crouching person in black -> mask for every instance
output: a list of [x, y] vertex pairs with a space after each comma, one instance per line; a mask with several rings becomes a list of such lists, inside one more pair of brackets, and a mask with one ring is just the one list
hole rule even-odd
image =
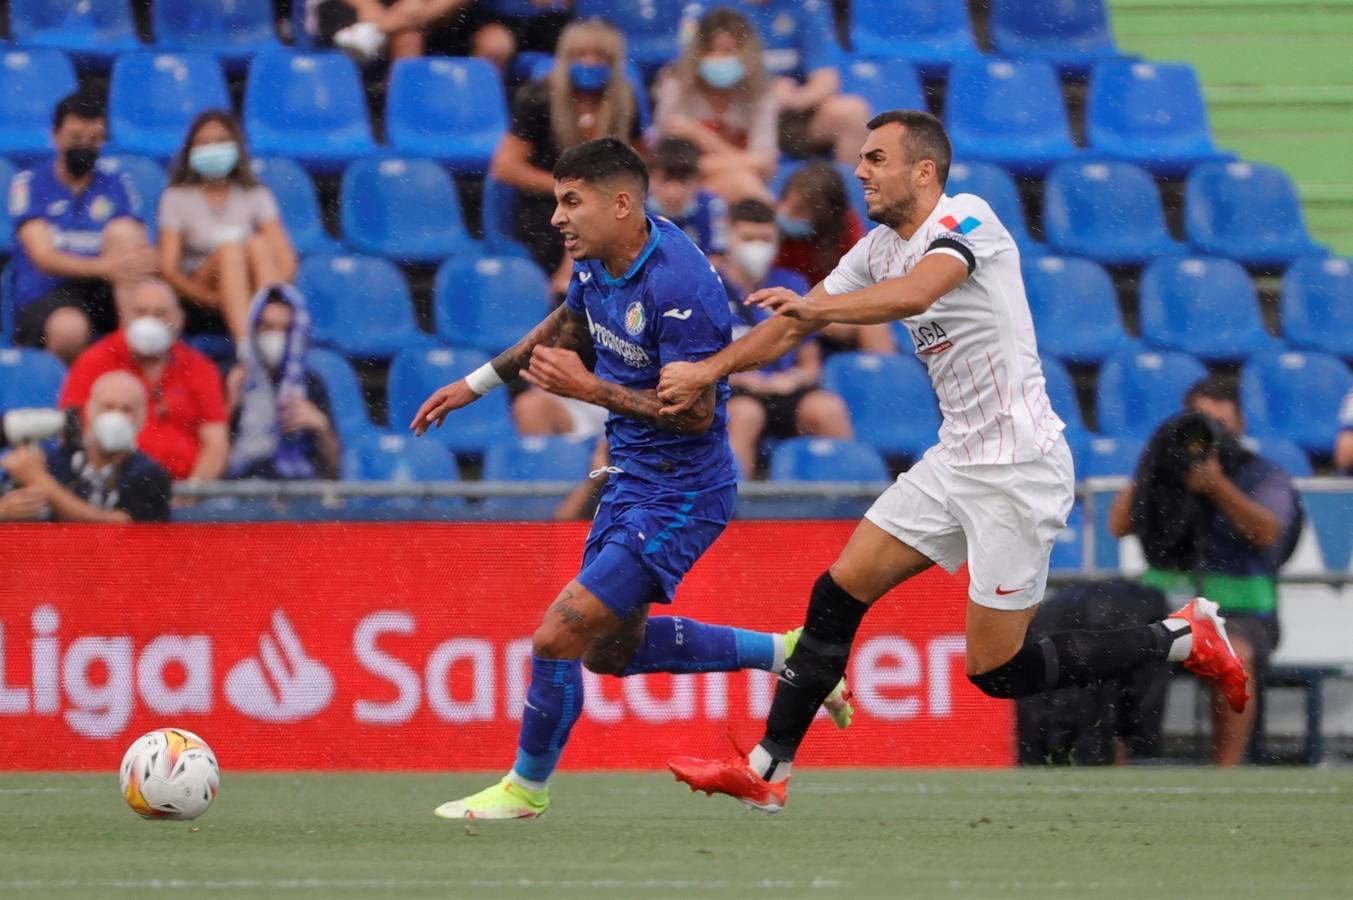
[[[1199, 594], [1219, 604], [1234, 648], [1250, 675], [1252, 696], [1279, 638], [1277, 614], [1277, 572], [1294, 551], [1304, 517], [1288, 472], [1245, 448], [1240, 442], [1244, 427], [1239, 394], [1233, 382], [1211, 376], [1193, 385], [1183, 399], [1187, 411], [1161, 425], [1148, 443], [1131, 484], [1116, 496], [1110, 510], [1109, 530], [1118, 537], [1134, 534], [1140, 539], [1149, 568], [1141, 580], [1167, 594]], [[1241, 714], [1231, 711], [1221, 697], [1213, 695], [1214, 761], [1219, 767], [1239, 764], [1245, 756], [1259, 704], [1250, 703]]]

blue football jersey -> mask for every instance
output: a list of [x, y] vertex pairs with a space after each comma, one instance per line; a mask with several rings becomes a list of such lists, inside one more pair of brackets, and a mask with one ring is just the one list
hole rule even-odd
[[[649, 216], [649, 239], [626, 273], [613, 279], [598, 259], [576, 262], [566, 301], [570, 310], [586, 315], [597, 356], [595, 372], [602, 379], [636, 390], [656, 389], [663, 364], [699, 360], [719, 351], [731, 341], [731, 324], [725, 288], [708, 260], [681, 230], [670, 221]], [[704, 489], [734, 483], [738, 473], [726, 438], [728, 386], [723, 380], [716, 387], [716, 410], [712, 425], [705, 433], [684, 435], [662, 430], [644, 422], [612, 413], [606, 425], [612, 465], [656, 487], [678, 490]]]

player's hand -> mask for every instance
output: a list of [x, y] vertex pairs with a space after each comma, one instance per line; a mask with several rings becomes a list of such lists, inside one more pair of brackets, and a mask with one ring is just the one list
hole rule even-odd
[[775, 315], [807, 321], [816, 320], [814, 300], [782, 287], [771, 287], [756, 291], [749, 295], [746, 302], [770, 311]]
[[460, 379], [437, 390], [421, 406], [410, 425], [410, 429], [418, 436], [425, 434], [432, 425], [441, 427], [447, 415], [454, 410], [465, 407], [480, 397], [469, 388], [464, 379]]
[[519, 372], [521, 377], [530, 384], [557, 395], [588, 401], [593, 394], [597, 379], [584, 365], [575, 351], [539, 345], [533, 348], [529, 366]]
[[700, 362], [675, 362], [667, 364], [661, 371], [658, 388], [658, 397], [665, 405], [660, 411], [660, 415], [674, 415], [690, 409], [705, 393], [709, 387], [717, 378], [712, 377]]

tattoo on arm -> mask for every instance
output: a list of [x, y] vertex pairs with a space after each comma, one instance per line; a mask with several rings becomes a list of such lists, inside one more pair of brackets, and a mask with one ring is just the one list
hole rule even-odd
[[704, 433], [713, 422], [715, 406], [715, 386], [709, 387], [689, 409], [675, 414], [664, 415], [659, 412], [665, 404], [658, 398], [656, 389], [638, 390], [628, 388], [602, 380], [594, 402], [620, 415], [647, 422], [660, 429], [680, 434]]
[[532, 350], [537, 346], [546, 346], [573, 349], [585, 346], [590, 337], [585, 318], [571, 311], [566, 304], [562, 304], [514, 345], [493, 359], [492, 365], [497, 374], [507, 383], [516, 378], [521, 370], [528, 367]]
[[580, 621], [584, 618], [584, 614], [574, 607], [570, 602], [573, 598], [573, 592], [566, 587], [559, 598], [551, 605], [550, 610], [558, 615], [564, 624], [571, 624]]

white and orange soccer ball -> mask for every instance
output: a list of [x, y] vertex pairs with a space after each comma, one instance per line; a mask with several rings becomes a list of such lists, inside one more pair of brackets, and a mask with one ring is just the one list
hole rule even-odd
[[119, 773], [119, 782], [122, 795], [132, 810], [143, 817], [187, 820], [196, 818], [207, 810], [215, 798], [219, 784], [219, 769], [215, 756], [206, 742], [191, 732], [176, 728], [162, 728], [147, 733], [136, 740], [124, 754]]

